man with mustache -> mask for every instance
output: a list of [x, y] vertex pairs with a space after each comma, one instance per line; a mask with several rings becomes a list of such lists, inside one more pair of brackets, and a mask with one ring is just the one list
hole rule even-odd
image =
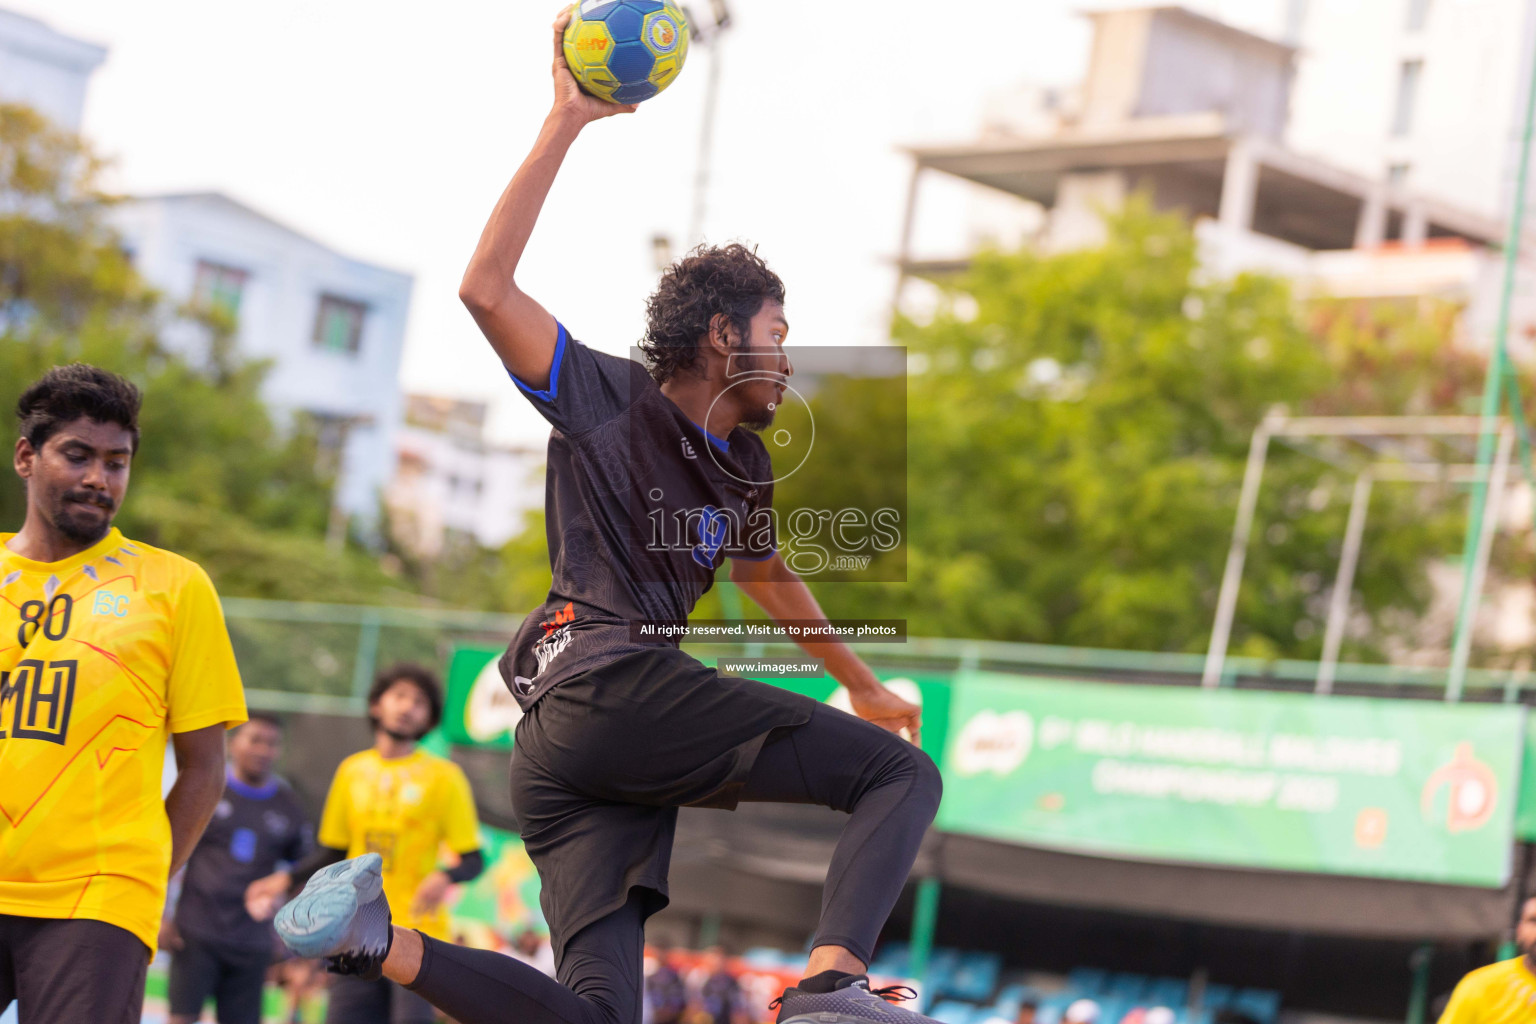
[[[185, 558], [127, 539], [111, 524], [125, 497], [138, 440], [139, 391], [125, 379], [95, 367], [76, 364], [52, 369], [24, 392], [17, 406], [20, 430], [13, 465], [26, 487], [26, 516], [18, 533], [0, 533], [0, 804], [0, 1011], [16, 1000], [21, 1024], [138, 1024], [143, 1000], [145, 970], [155, 947], [169, 877], [187, 861], [224, 791], [224, 731], [247, 720], [243, 692], [217, 595], [204, 570]], [[161, 790], [167, 742], [174, 746], [178, 774], [168, 797]]]
[[[865, 976], [876, 938], [903, 887], [941, 796], [938, 769], [916, 745], [922, 709], [890, 692], [849, 648], [835, 639], [801, 644], [846, 688], [857, 717], [762, 682], [722, 675], [645, 627], [685, 621], [728, 558], [731, 577], [774, 621], [825, 621], [814, 595], [778, 551], [772, 506], [775, 473], [757, 429], [770, 424], [791, 376], [784, 283], [750, 247], [701, 247], [666, 270], [648, 306], [643, 362], [600, 353], [583, 345], [516, 281], [518, 266], [563, 158], [587, 123], [627, 110], [581, 93], [560, 55], [567, 11], [554, 24], [554, 106], [535, 145], [492, 211], [459, 293], [514, 383], [551, 424], [545, 504], [553, 583], [547, 600], [529, 616], [501, 662], [501, 674], [522, 710], [511, 767], [513, 800], [526, 849], [539, 872], [558, 979], [496, 953], [461, 949], [389, 922], [401, 908], [379, 890], [380, 859], [371, 855], [331, 866], [278, 915], [278, 934], [299, 955], [329, 957], [333, 968], [403, 983], [463, 1024], [636, 1024], [641, 1018], [643, 922], [668, 904], [668, 868], [679, 806], [733, 809], [742, 801], [820, 804], [850, 814], [825, 878], [821, 913], [804, 977], [777, 1001], [780, 1024], [926, 1024], [928, 1018], [886, 1002]], [[611, 0], [583, 0], [585, 14]]]

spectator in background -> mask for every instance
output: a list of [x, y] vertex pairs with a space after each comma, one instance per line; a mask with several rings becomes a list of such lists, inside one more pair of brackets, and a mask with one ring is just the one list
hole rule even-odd
[[276, 983], [282, 989], [286, 1006], [285, 1024], [321, 1024], [324, 1017], [324, 1006], [323, 995], [327, 982], [327, 975], [320, 969], [318, 961], [294, 958], [277, 965]]
[[1137, 1007], [1128, 1012], [1121, 1020], [1121, 1024], [1176, 1024], [1176, 1015], [1173, 1010], [1165, 1006], [1154, 1006], [1152, 1007]]
[[555, 967], [553, 951], [546, 937], [531, 927], [525, 927], [513, 937], [508, 954], [513, 957], [536, 968], [549, 977], [555, 977]]
[[657, 967], [645, 981], [645, 996], [650, 1012], [651, 1024], [680, 1024], [688, 1003], [686, 986], [682, 976], [677, 969], [670, 950], [666, 948], [657, 948]]
[[1038, 1012], [1038, 1002], [1032, 997], [1025, 996], [1020, 1002], [1015, 1016], [1011, 1022], [1008, 1018], [1001, 1016], [995, 1016], [986, 1020], [983, 1024], [1036, 1024]]
[[1064, 1024], [1099, 1024], [1102, 1014], [1100, 1005], [1092, 999], [1083, 998], [1075, 1001], [1068, 1006], [1062, 1018]]
[[740, 987], [738, 981], [728, 969], [724, 952], [720, 947], [713, 947], [706, 952], [698, 975], [701, 979], [695, 1001], [700, 1024], [732, 1024], [740, 1005]]

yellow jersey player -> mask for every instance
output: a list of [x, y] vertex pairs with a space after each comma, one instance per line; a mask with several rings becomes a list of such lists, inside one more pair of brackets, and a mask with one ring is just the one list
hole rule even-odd
[[1536, 1019], [1536, 897], [1524, 902], [1516, 933], [1516, 944], [1521, 955], [1472, 971], [1459, 982], [1440, 1020], [1440, 1024], [1525, 1024]]
[[[449, 939], [448, 917], [442, 903], [449, 885], [477, 878], [483, 869], [476, 811], [468, 780], [458, 765], [420, 749], [418, 741], [440, 721], [443, 701], [440, 683], [431, 672], [417, 665], [400, 664], [380, 672], [369, 694], [369, 717], [374, 729], [375, 746], [346, 758], [338, 768], [328, 793], [317, 836], [320, 849], [290, 872], [281, 872], [251, 884], [246, 903], [260, 914], [270, 913], [271, 899], [303, 883], [320, 868], [372, 852], [382, 858], [383, 889], [400, 912], [396, 922], [438, 939]], [[327, 1024], [429, 1024], [438, 1018], [426, 1000], [387, 980], [345, 976], [332, 979]], [[443, 846], [458, 856], [459, 863], [448, 871], [438, 867]]]
[[[16, 1000], [22, 1024], [138, 1024], [146, 969], [156, 941], [169, 876], [185, 864], [224, 790], [224, 730], [246, 720], [243, 692], [217, 595], [204, 571], [188, 559], [125, 538], [111, 524], [124, 499], [138, 442], [139, 393], [131, 383], [98, 368], [77, 364], [51, 370], [21, 395], [14, 465], [26, 488], [26, 516], [18, 533], [0, 535], [0, 779], [0, 1002], [0, 1011]], [[166, 743], [174, 744], [178, 773], [170, 794], [161, 799]]]

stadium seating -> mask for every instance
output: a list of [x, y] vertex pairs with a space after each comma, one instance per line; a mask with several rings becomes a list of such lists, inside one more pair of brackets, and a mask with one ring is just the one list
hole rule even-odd
[[1098, 992], [1107, 986], [1109, 972], [1096, 968], [1080, 967], [1072, 970], [1067, 977], [1068, 986], [1076, 991], [1085, 992]]
[[[927, 1014], [947, 1024], [1012, 1024], [1025, 998], [1036, 1002], [1038, 1024], [1059, 1024], [1067, 1007], [1080, 998], [1093, 999], [1100, 1007], [1100, 1024], [1117, 1024], [1138, 1008], [1167, 1007], [1175, 1013], [1175, 1024], [1213, 1024], [1218, 1010], [1233, 1009], [1261, 1024], [1278, 1024], [1281, 998], [1279, 992], [1213, 983], [1205, 984], [1199, 1010], [1190, 1009], [1191, 986], [1186, 978], [1147, 975], [1088, 966], [1074, 968], [1062, 979], [1014, 974], [1003, 977], [1003, 957], [995, 953], [937, 946], [930, 955], [923, 1002]], [[869, 969], [872, 975], [887, 978], [911, 977], [910, 947], [904, 943], [886, 943], [878, 949]], [[804, 954], [787, 954], [763, 946], [748, 950], [741, 959], [749, 965], [767, 968], [789, 968], [800, 962]]]
[[754, 947], [745, 951], [741, 959], [751, 966], [769, 969], [774, 969], [784, 966], [789, 966], [793, 963], [798, 963], [800, 957], [793, 957], [789, 954], [776, 948], [768, 947]]
[[1205, 1009], [1215, 1010], [1225, 1008], [1229, 1005], [1236, 992], [1233, 987], [1219, 984], [1208, 984], [1205, 989], [1202, 1004]]
[[1145, 997], [1150, 1005], [1166, 1006], [1177, 1009], [1187, 1005], [1189, 988], [1188, 983], [1184, 980], [1172, 978], [1152, 978]]
[[1273, 1024], [1279, 1014], [1280, 998], [1279, 993], [1270, 990], [1250, 989], [1243, 989], [1234, 996], [1229, 1003], [1230, 1008], [1251, 1017], [1260, 1024]]
[[907, 943], [884, 943], [877, 951], [874, 959], [869, 966], [870, 973], [891, 976], [905, 976], [909, 974], [910, 952]]
[[942, 1000], [935, 1003], [928, 1009], [927, 1014], [946, 1024], [979, 1024], [986, 1018], [979, 1015], [987, 1013], [983, 1009], [972, 1004], [953, 1000]]

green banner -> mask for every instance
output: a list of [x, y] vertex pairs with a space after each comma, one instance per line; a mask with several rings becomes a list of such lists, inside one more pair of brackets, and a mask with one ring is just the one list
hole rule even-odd
[[[449, 743], [511, 750], [513, 731], [522, 714], [500, 676], [497, 663], [504, 649], [466, 645], [454, 647], [449, 664], [445, 713], [442, 731]], [[949, 717], [949, 677], [942, 674], [908, 673], [892, 671], [876, 671], [881, 680], [897, 694], [923, 707], [922, 748], [937, 760], [944, 748]], [[813, 697], [846, 711], [853, 711], [847, 692], [829, 677], [813, 678], [766, 678], [761, 681]]]
[[442, 730], [449, 742], [458, 745], [487, 747], [510, 750], [512, 746], [512, 731], [521, 716], [521, 711], [501, 677], [497, 662], [506, 648], [478, 645], [454, 645], [449, 663]]
[[1526, 729], [1522, 707], [1068, 682], [970, 672], [954, 682], [944, 766], [946, 790], [937, 825], [947, 831], [1108, 856], [1395, 878], [1494, 887], [1507, 883]]
[[484, 948], [496, 948], [495, 931], [513, 932], [526, 928], [547, 933], [548, 929], [539, 904], [540, 879], [517, 834], [483, 825], [480, 830], [486, 869], [480, 876], [458, 888], [450, 911], [456, 930], [468, 935], [472, 944]]

